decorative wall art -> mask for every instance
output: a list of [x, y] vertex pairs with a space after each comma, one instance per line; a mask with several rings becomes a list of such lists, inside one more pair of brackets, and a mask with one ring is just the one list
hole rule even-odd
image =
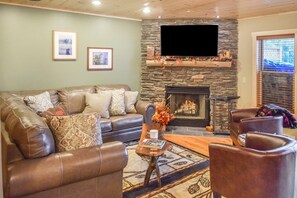
[[88, 56], [87, 65], [87, 69], [90, 70], [112, 70], [113, 66], [113, 48], [104, 48], [88, 47], [87, 50], [87, 58]]
[[77, 56], [77, 37], [75, 32], [69, 32], [57, 31], [53, 31], [53, 59], [56, 60], [76, 60]]

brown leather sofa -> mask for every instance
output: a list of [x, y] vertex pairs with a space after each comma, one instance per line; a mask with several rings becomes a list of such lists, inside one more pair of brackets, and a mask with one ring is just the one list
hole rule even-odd
[[297, 158], [296, 154], [297, 150], [297, 141], [285, 136], [262, 133], [248, 133], [246, 140], [246, 147], [237, 147], [229, 145], [217, 144], [213, 143], [209, 145], [210, 159], [210, 170], [211, 188], [214, 193], [214, 197], [221, 197], [221, 195], [228, 198], [281, 198], [297, 198], [297, 187], [296, 183], [297, 179], [297, 165], [296, 167]]
[[279, 116], [275, 117], [271, 116], [257, 117], [255, 117], [257, 113], [258, 109], [259, 108], [248, 108], [244, 109], [240, 109], [232, 110], [230, 113], [230, 136], [232, 140], [234, 145], [238, 146], [242, 146], [242, 145], [239, 140], [238, 135], [246, 133], [250, 131], [255, 131], [267, 133], [277, 134], [282, 135], [283, 133], [283, 117]]
[[[141, 134], [142, 128], [142, 124], [145, 123], [152, 124], [152, 116], [155, 112], [155, 106], [151, 103], [147, 101], [138, 100], [135, 106], [137, 111], [137, 114], [128, 114], [124, 116], [112, 116], [108, 119], [104, 118], [101, 118], [101, 125], [103, 142], [120, 141], [125, 142], [137, 139], [139, 139]], [[39, 94], [47, 90], [50, 94], [52, 103], [55, 105], [61, 102], [65, 106], [69, 114], [80, 113], [84, 110], [85, 106], [84, 95], [87, 93], [95, 93], [97, 88], [98, 89], [106, 90], [111, 89], [117, 89], [124, 88], [127, 92], [131, 90], [129, 86], [124, 84], [113, 84], [109, 85], [95, 85], [79, 86], [67, 87], [59, 89], [40, 90], [26, 91], [18, 91], [4, 92], [5, 96], [4, 96], [2, 91], [2, 97], [21, 97]], [[14, 95], [7, 95], [7, 93], [12, 94]]]
[[[125, 145], [121, 141], [126, 141], [139, 138], [141, 131], [143, 122], [151, 122], [151, 116], [155, 112], [155, 107], [148, 102], [140, 101], [136, 103], [137, 114], [128, 114], [125, 116], [115, 116], [108, 119], [101, 119], [103, 145], [80, 149], [68, 152], [55, 153], [55, 143], [50, 129], [41, 117], [27, 107], [22, 99], [23, 96], [37, 94], [43, 91], [26, 91], [1, 93], [0, 98], [0, 111], [1, 123], [2, 169], [4, 197], [28, 197], [33, 198], [41, 197], [45, 198], [80, 197], [122, 197], [122, 180], [123, 168], [126, 166], [128, 158]], [[61, 101], [71, 113], [79, 113], [83, 111], [83, 99], [85, 93], [91, 93], [95, 92], [96, 86], [81, 86], [79, 87], [69, 87], [57, 90], [49, 90], [53, 104], [57, 104]], [[127, 85], [106, 85], [105, 88], [121, 88], [130, 89]], [[66, 93], [67, 97], [62, 98]]]

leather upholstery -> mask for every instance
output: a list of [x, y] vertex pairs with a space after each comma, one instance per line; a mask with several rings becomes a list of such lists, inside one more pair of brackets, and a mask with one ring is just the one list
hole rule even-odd
[[235, 145], [239, 146], [241, 145], [238, 140], [238, 135], [249, 132], [255, 131], [267, 133], [278, 134], [283, 134], [283, 117], [280, 116], [276, 117], [269, 116], [259, 117], [255, 117], [258, 110], [258, 108], [250, 108], [246, 109], [242, 109], [232, 110], [230, 113], [230, 136], [232, 140]]
[[69, 114], [77, 113], [81, 113], [84, 110], [85, 106], [85, 94], [88, 93], [95, 93], [95, 87], [93, 86], [81, 86], [77, 87], [71, 87], [63, 88], [58, 90], [59, 99], [66, 108]]
[[139, 126], [141, 126], [143, 122], [143, 116], [139, 114], [128, 114], [124, 116], [112, 116], [110, 119], [112, 124], [112, 128], [114, 131], [131, 128]]
[[296, 183], [297, 179], [297, 159], [296, 155], [297, 149], [297, 144], [295, 140], [285, 136], [262, 133], [248, 133], [246, 139], [246, 147], [236, 147], [228, 145], [218, 144], [213, 143], [209, 145], [210, 159], [210, 169], [211, 189], [217, 194], [230, 198], [262, 198], [266, 197], [273, 198], [297, 198], [297, 187]]
[[[68, 152], [55, 153], [55, 149], [54, 140], [51, 132], [45, 121], [29, 108], [22, 100], [23, 96], [40, 94], [45, 91], [49, 91], [52, 103], [57, 104], [61, 102], [65, 105], [69, 113], [81, 113], [84, 108], [84, 93], [91, 93], [95, 92], [95, 86], [86, 86], [68, 87], [57, 90], [47, 90], [27, 91], [5, 92], [0, 93], [0, 102], [2, 163], [3, 187], [5, 197], [49, 197], [53, 198], [72, 197], [122, 197], [122, 184], [123, 168], [126, 166], [128, 158], [126, 149], [123, 143], [114, 141], [119, 140], [124, 142], [136, 139], [139, 139], [142, 129], [142, 125], [143, 121], [151, 122], [151, 118], [155, 111], [155, 106], [147, 102], [137, 102], [137, 114], [128, 114], [125, 116], [119, 116], [109, 119], [101, 119], [103, 145], [80, 149]], [[103, 85], [109, 87], [131, 89], [126, 85]]]
[[101, 132], [104, 133], [112, 131], [112, 126], [111, 121], [110, 119], [102, 118], [101, 118], [100, 122], [101, 128]]
[[9, 130], [9, 137], [17, 144], [25, 158], [34, 158], [46, 156], [54, 152], [55, 152], [54, 140], [51, 132], [46, 123], [42, 119], [42, 118], [32, 111], [18, 98], [9, 100], [9, 98], [4, 101], [2, 97], [2, 103], [6, 104], [1, 106], [0, 112], [2, 112], [1, 117], [5, 123], [5, 127], [8, 132]]
[[154, 105], [151, 103], [147, 101], [138, 100], [136, 104], [136, 109], [137, 113], [142, 114], [144, 117], [144, 122], [148, 124], [152, 124], [152, 115], [154, 115], [155, 111], [155, 105]]
[[[118, 142], [114, 142], [112, 143], [107, 143], [101, 146], [91, 147], [80, 149], [73, 151], [53, 154], [45, 158], [40, 158], [33, 160], [24, 160], [10, 164], [9, 169], [8, 176], [10, 183], [7, 193], [13, 196], [17, 196], [29, 194], [45, 190], [63, 185], [65, 185], [93, 178], [113, 172], [122, 170], [127, 164], [127, 155], [124, 144]], [[37, 165], [38, 163], [38, 168], [33, 168]], [[33, 182], [36, 185], [32, 185]]]

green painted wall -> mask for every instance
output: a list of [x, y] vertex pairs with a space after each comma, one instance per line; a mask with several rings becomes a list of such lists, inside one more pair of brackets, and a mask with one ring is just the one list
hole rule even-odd
[[[5, 5], [0, 5], [0, 91], [9, 90], [22, 90], [56, 88], [60, 88], [66, 86], [115, 83], [124, 83], [130, 85], [133, 90], [140, 90], [140, 61], [141, 56], [140, 52], [141, 22], [111, 18], [93, 16], [29, 8]], [[55, 30], [76, 32], [78, 40], [78, 53], [76, 61], [56, 61], [52, 60], [52, 31]], [[113, 48], [113, 71], [87, 71], [87, 47], [109, 47]]]

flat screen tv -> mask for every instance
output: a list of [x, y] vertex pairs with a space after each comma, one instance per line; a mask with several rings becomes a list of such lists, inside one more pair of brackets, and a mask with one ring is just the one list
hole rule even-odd
[[164, 56], [218, 56], [218, 25], [162, 25], [161, 28], [161, 55]]

